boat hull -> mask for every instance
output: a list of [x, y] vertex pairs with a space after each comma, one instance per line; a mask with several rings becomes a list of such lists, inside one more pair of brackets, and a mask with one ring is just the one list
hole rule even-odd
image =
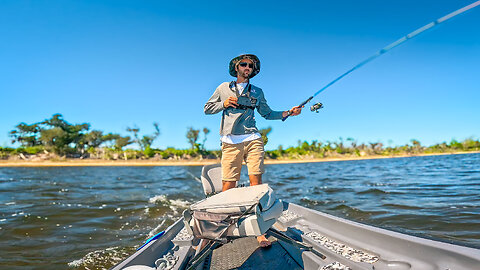
[[[406, 270], [410, 269], [427, 270], [445, 269], [466, 270], [480, 269], [480, 250], [421, 238], [391, 231], [347, 220], [300, 206], [296, 204], [284, 202], [284, 212], [273, 227], [295, 239], [310, 245], [319, 252], [325, 255], [327, 259], [322, 259], [312, 252], [300, 249], [296, 246], [282, 240], [274, 241], [274, 248], [265, 250], [257, 247], [255, 241], [238, 239], [213, 251], [211, 256], [201, 265], [202, 269], [271, 269], [272, 264], [283, 265], [290, 269], [377, 269]], [[190, 258], [197, 252], [194, 246], [199, 243], [190, 236], [185, 237], [184, 222], [180, 219], [168, 228], [162, 236], [151, 241], [112, 269], [152, 269], [159, 258], [168, 256], [177, 258], [171, 269], [185, 269]], [[232, 253], [241, 264], [232, 262]], [[240, 245], [254, 245], [253, 248], [245, 248]]]

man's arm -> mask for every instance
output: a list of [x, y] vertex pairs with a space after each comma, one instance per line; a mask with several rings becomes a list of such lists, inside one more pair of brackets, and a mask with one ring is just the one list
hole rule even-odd
[[224, 110], [224, 106], [223, 102], [220, 97], [220, 95], [219, 88], [218, 87], [210, 98], [206, 103], [204, 107], [204, 113], [207, 114], [215, 114]]
[[285, 112], [281, 111], [274, 111], [269, 107], [263, 93], [263, 91], [259, 97], [259, 103], [257, 106], [257, 110], [259, 114], [263, 117], [268, 120], [275, 120], [282, 119]]
[[302, 109], [305, 106], [299, 107], [301, 106], [297, 106], [293, 107], [288, 111], [284, 111], [282, 115], [282, 119], [287, 116], [290, 111], [290, 116], [295, 116], [300, 114]]
[[300, 114], [302, 108], [297, 106], [292, 108], [288, 111], [274, 111], [269, 107], [265, 98], [264, 97], [263, 92], [259, 98], [259, 105], [257, 106], [257, 110], [261, 116], [268, 120], [276, 120], [284, 118], [288, 113], [290, 110], [291, 112], [291, 116], [295, 116]]

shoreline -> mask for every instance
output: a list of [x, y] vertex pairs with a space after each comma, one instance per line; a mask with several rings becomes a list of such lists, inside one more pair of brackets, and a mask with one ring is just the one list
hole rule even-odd
[[[49, 160], [38, 161], [18, 160], [0, 160], [0, 167], [89, 167], [87, 166], [98, 167], [133, 166], [202, 166], [210, 164], [220, 163], [220, 159], [187, 160], [167, 160], [163, 161], [153, 160], [106, 160], [86, 159], [82, 160], [78, 159], [68, 159], [64, 160], [57, 160], [53, 161]], [[272, 159], [265, 160], [265, 165], [278, 164], [309, 163], [346, 161], [359, 160], [384, 159], [426, 156], [433, 156], [480, 153], [480, 151], [470, 151], [468, 152], [438, 153], [426, 153], [410, 155], [380, 156], [348, 157], [339, 157], [303, 159], [280, 159], [276, 160]]]

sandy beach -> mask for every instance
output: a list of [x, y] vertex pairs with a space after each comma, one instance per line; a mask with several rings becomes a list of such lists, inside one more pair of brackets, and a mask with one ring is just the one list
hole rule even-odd
[[[209, 164], [220, 163], [220, 159], [185, 160], [111, 160], [89, 159], [66, 159], [64, 160], [46, 160], [40, 161], [18, 160], [0, 160], [0, 167], [66, 167], [89, 166], [201, 166]], [[472, 151], [468, 152], [442, 153], [434, 153], [410, 155], [384, 156], [379, 155], [377, 156], [353, 157], [339, 157], [315, 159], [310, 158], [298, 159], [269, 159], [265, 160], [265, 164], [305, 163], [341, 161], [362, 160], [375, 159], [398, 158], [421, 156], [451, 155], [456, 154], [465, 154], [480, 153], [480, 151]]]

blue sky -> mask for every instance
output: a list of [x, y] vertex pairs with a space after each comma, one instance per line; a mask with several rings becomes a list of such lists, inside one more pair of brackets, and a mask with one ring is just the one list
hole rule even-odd
[[[220, 82], [233, 80], [228, 73], [228, 61], [242, 53], [255, 53], [262, 61], [262, 70], [251, 82], [263, 89], [269, 105], [276, 110], [285, 110], [297, 105], [339, 75], [393, 41], [436, 19], [474, 1], [261, 1], [254, 2], [220, 1], [51, 1], [0, 1], [0, 146], [10, 146], [9, 132], [19, 122], [34, 123], [60, 113], [71, 123], [89, 122], [93, 129], [126, 134], [126, 127], [138, 126], [144, 133], [153, 133], [153, 122], [160, 123], [161, 135], [153, 146], [188, 148], [185, 134], [188, 127], [211, 129], [206, 145], [208, 149], [219, 149], [220, 114], [207, 116], [203, 114], [203, 106]], [[325, 104], [325, 108], [318, 114], [306, 110], [299, 116], [282, 121], [269, 121], [257, 116], [257, 127], [273, 127], [267, 149], [296, 145], [298, 140], [334, 140], [351, 137], [360, 142], [380, 141], [387, 145], [402, 145], [414, 138], [426, 145], [470, 137], [480, 138], [480, 68], [480, 6], [420, 35], [349, 75], [314, 99]]]

